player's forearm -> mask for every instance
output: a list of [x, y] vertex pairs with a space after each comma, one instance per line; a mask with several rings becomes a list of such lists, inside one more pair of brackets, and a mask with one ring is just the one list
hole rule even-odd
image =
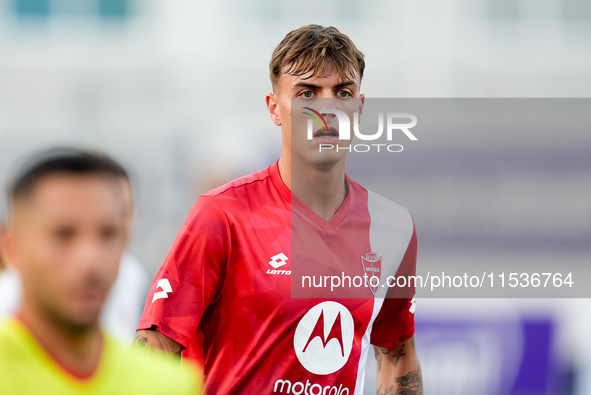
[[419, 365], [405, 369], [401, 369], [397, 372], [384, 373], [380, 374], [378, 371], [377, 382], [377, 395], [423, 395], [422, 375]]
[[146, 330], [139, 330], [136, 334], [132, 346], [139, 349], [147, 350], [151, 350], [155, 349], [160, 350], [180, 358], [183, 348], [180, 344], [161, 334], [155, 329], [150, 329]]
[[377, 395], [383, 395], [389, 394], [394, 395], [423, 395], [422, 375], [418, 359], [414, 347], [414, 337], [404, 342], [399, 343], [395, 350], [390, 350], [379, 347], [374, 347], [377, 364]]

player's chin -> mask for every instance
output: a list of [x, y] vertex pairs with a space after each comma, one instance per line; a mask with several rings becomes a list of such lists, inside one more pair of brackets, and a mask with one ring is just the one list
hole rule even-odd
[[79, 328], [81, 330], [97, 326], [99, 321], [101, 312], [104, 304], [104, 298], [97, 298], [90, 300], [87, 299], [83, 300], [78, 300], [74, 301], [68, 310], [68, 312], [64, 318], [69, 322], [71, 326]]
[[98, 328], [100, 319], [101, 307], [82, 305], [75, 303], [63, 304], [65, 303], [56, 303], [44, 306], [45, 315], [51, 318], [52, 321], [71, 334], [81, 334]]
[[323, 166], [334, 165], [338, 163], [343, 160], [346, 156], [346, 151], [338, 151], [334, 150], [327, 150], [310, 152], [308, 156], [310, 163], [316, 166]]
[[94, 308], [88, 308], [81, 310], [76, 310], [72, 312], [65, 318], [71, 328], [75, 331], [86, 331], [98, 327], [100, 318], [101, 308], [96, 309]]

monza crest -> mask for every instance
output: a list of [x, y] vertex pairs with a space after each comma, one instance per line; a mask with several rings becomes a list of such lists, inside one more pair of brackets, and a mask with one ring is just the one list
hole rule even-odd
[[376, 253], [369, 252], [371, 253], [366, 253], [366, 257], [362, 256], [361, 255], [362, 265], [364, 272], [368, 277], [368, 286], [371, 292], [375, 295], [379, 286], [380, 279], [381, 265], [382, 257], [378, 257]]

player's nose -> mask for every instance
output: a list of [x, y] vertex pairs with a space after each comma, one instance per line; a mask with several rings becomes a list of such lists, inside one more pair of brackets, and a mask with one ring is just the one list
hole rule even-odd
[[75, 269], [81, 272], [90, 273], [94, 275], [104, 269], [108, 262], [106, 262], [107, 255], [103, 243], [95, 238], [88, 237], [80, 240], [73, 254], [72, 265], [78, 266]]

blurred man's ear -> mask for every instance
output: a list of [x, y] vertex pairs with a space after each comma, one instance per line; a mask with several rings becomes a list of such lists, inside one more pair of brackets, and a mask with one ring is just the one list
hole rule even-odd
[[3, 227], [0, 223], [0, 272], [5, 268], [6, 264], [5, 262], [6, 260], [3, 253], [4, 249], [3, 242], [3, 235], [4, 229], [3, 231]]
[[10, 259], [9, 258], [9, 252], [12, 247], [11, 234], [10, 236], [8, 228], [4, 223], [0, 223], [0, 269], [6, 268]]

